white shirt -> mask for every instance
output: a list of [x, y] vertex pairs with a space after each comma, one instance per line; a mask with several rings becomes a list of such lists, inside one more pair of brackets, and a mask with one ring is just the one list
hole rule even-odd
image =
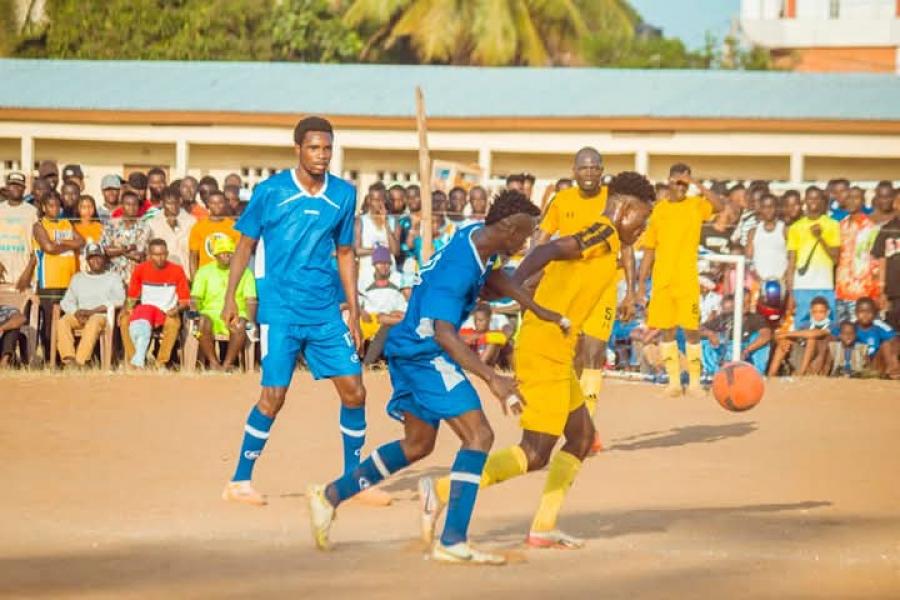
[[11, 206], [7, 201], [0, 202], [0, 261], [6, 269], [5, 277], [6, 283], [15, 284], [28, 265], [32, 252], [33, 226], [38, 221], [37, 210], [33, 205], [23, 202], [16, 206]]
[[362, 311], [372, 314], [388, 314], [394, 312], [405, 312], [407, 309], [407, 301], [398, 287], [389, 281], [386, 286], [377, 286], [374, 282], [362, 293], [361, 304]]
[[189, 244], [190, 232], [197, 219], [182, 209], [176, 219], [176, 225], [174, 229], [169, 225], [165, 215], [161, 212], [157, 214], [147, 221], [151, 232], [151, 238], [160, 238], [166, 242], [169, 254], [168, 260], [182, 267], [189, 276], [190, 255]]

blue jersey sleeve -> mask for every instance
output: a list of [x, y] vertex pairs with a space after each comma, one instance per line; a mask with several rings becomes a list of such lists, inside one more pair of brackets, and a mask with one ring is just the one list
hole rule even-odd
[[351, 191], [335, 231], [335, 236], [334, 241], [337, 246], [352, 246], [354, 241], [355, 209], [355, 199], [356, 197], [355, 188], [351, 187]]
[[250, 202], [243, 212], [235, 225], [235, 229], [245, 236], [258, 240], [262, 237], [262, 232], [264, 220], [264, 211], [266, 203], [268, 186], [258, 185], [254, 190]]

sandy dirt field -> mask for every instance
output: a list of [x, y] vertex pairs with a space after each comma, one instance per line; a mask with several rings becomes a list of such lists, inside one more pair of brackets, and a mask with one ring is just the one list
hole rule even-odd
[[[521, 544], [545, 478], [541, 472], [481, 492], [472, 530], [476, 544], [510, 551], [516, 563], [502, 568], [448, 567], [425, 561], [419, 544], [415, 482], [421, 473], [444, 473], [458, 445], [450, 430], [443, 432], [435, 455], [384, 485], [396, 496], [393, 506], [379, 509], [350, 504], [342, 507], [333, 530], [334, 552], [321, 554], [312, 547], [303, 495], [306, 483], [333, 478], [341, 466], [337, 400], [328, 383], [316, 383], [300, 373], [256, 472], [256, 484], [271, 500], [266, 508], [225, 504], [218, 495], [231, 473], [246, 413], [257, 395], [257, 376], [95, 375], [10, 374], [0, 377], [0, 483], [0, 597], [98, 597], [547, 598], [886, 598], [900, 598], [900, 385], [886, 382], [818, 380], [771, 383], [762, 404], [746, 414], [729, 414], [711, 400], [670, 400], [644, 384], [608, 382], [597, 421], [609, 450], [587, 462], [565, 505], [561, 527], [589, 540], [582, 551], [525, 551]], [[400, 428], [383, 413], [390, 386], [384, 373], [369, 374], [369, 448], [397, 436]], [[518, 439], [516, 422], [502, 417], [495, 401], [483, 395], [500, 447]]]

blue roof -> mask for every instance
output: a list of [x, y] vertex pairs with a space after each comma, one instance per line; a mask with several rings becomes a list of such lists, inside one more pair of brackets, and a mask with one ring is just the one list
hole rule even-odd
[[379, 65], [334, 65], [291, 63], [35, 60], [3, 59], [0, 64], [0, 108], [23, 108], [158, 111], [231, 111], [251, 113], [315, 113], [337, 116], [408, 117], [414, 115], [414, 86], [422, 85], [430, 117], [652, 117], [794, 119], [900, 120], [900, 77], [888, 74], [821, 74], [703, 70], [633, 70], [586, 68], [491, 68]]

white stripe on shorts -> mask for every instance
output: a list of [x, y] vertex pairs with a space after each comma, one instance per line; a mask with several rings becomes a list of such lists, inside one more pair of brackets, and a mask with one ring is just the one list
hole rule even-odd
[[260, 352], [261, 360], [267, 356], [268, 352], [269, 340], [268, 342], [269, 324], [260, 324]]
[[347, 428], [343, 426], [340, 426], [340, 430], [342, 433], [352, 437], [359, 438], [365, 437], [366, 433], [366, 429], [359, 430], [355, 430]]
[[383, 478], [387, 478], [390, 474], [387, 468], [383, 462], [377, 450], [374, 450], [371, 456], [374, 464], [379, 472]]
[[481, 480], [481, 476], [476, 474], [463, 472], [451, 472], [450, 477], [451, 482], [456, 481], [478, 485], [480, 484]]
[[270, 432], [264, 432], [253, 427], [248, 424], [245, 427], [245, 432], [256, 438], [264, 440], [268, 439]]

